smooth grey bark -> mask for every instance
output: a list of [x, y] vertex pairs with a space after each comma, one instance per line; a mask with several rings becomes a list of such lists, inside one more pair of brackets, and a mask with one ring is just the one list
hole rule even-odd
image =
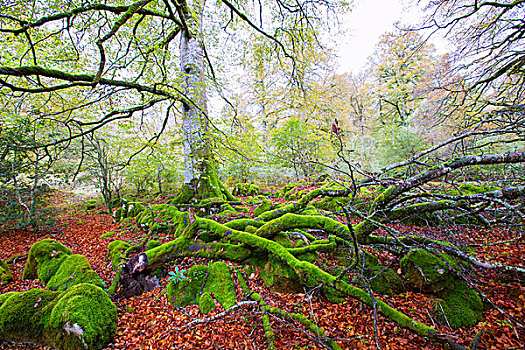
[[[201, 26], [202, 16], [205, 0], [197, 0], [192, 3], [186, 3], [185, 19], [186, 19], [187, 30], [182, 33], [180, 47], [180, 66], [184, 79], [184, 92], [192, 103], [183, 102], [183, 149], [185, 160], [184, 181], [184, 185], [194, 189], [203, 169], [206, 165], [206, 156], [209, 152], [207, 139], [208, 125], [206, 118], [207, 108], [207, 103], [204, 79], [204, 51], [201, 36]], [[188, 10], [191, 6], [192, 11]]]

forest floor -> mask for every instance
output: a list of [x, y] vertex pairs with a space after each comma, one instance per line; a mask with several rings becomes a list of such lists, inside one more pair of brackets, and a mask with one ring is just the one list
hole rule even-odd
[[[267, 348], [262, 323], [262, 315], [256, 306], [250, 305], [238, 309], [214, 321], [199, 323], [186, 327], [190, 321], [210, 317], [222, 311], [220, 307], [207, 315], [201, 314], [197, 305], [178, 310], [166, 300], [164, 288], [168, 282], [166, 277], [161, 280], [161, 288], [134, 298], [115, 300], [120, 314], [115, 340], [106, 349], [263, 349]], [[144, 234], [140, 231], [121, 228], [99, 207], [92, 210], [86, 210], [81, 197], [63, 193], [53, 197], [52, 205], [56, 208], [57, 224], [50, 232], [38, 234], [30, 231], [13, 231], [0, 233], [0, 259], [4, 260], [16, 254], [27, 254], [32, 244], [44, 238], [57, 239], [77, 254], [85, 254], [94, 269], [109, 285], [114, 275], [110, 262], [106, 260], [107, 246], [113, 239], [126, 240], [131, 243], [137, 243]], [[490, 298], [494, 306], [487, 303], [482, 322], [473, 328], [455, 330], [435, 324], [429, 310], [433, 297], [412, 290], [392, 297], [375, 295], [406, 314], [456, 337], [458, 343], [468, 347], [469, 343], [481, 330], [485, 330], [478, 345], [478, 349], [525, 349], [525, 328], [512, 322], [525, 323], [525, 288], [517, 283], [494, 282], [494, 277], [487, 274], [477, 274], [475, 281], [478, 289]], [[284, 294], [269, 290], [255, 272], [246, 277], [250, 288], [263, 296], [265, 302], [291, 312], [301, 313], [313, 320], [345, 349], [377, 349], [374, 333], [374, 314], [372, 309], [350, 298], [339, 304], [331, 304], [318, 293]], [[507, 240], [509, 232], [497, 229], [485, 230], [452, 227], [422, 228], [397, 224], [396, 229], [437, 237], [454, 234], [454, 239], [469, 244], [480, 244], [475, 249], [479, 258], [508, 264], [523, 265], [525, 261], [524, 243], [491, 245], [486, 243]], [[402, 328], [378, 314], [377, 319], [377, 338], [381, 349], [440, 349], [440, 347]], [[272, 320], [277, 349], [322, 349], [321, 345], [299, 326], [276, 318]], [[36, 281], [21, 280], [25, 260], [11, 264], [14, 281], [0, 288], [0, 293], [26, 290], [36, 287], [43, 287]], [[0, 342], [0, 349], [49, 349], [43, 346], [28, 344], [13, 344]], [[176, 262], [179, 269], [187, 269], [195, 263], [195, 258]], [[110, 231], [118, 232], [114, 237], [102, 239], [101, 235]], [[317, 264], [330, 263], [331, 257], [324, 255]], [[166, 242], [171, 238], [161, 234], [159, 240]], [[235, 264], [228, 263], [232, 269]], [[174, 264], [168, 268], [174, 270]]]

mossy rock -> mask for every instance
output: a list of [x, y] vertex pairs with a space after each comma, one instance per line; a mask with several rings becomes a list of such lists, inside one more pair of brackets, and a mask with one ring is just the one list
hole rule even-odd
[[265, 265], [263, 269], [260, 270], [260, 276], [266, 285], [273, 290], [282, 293], [298, 293], [303, 291], [303, 285], [300, 278], [293, 269], [284, 263], [279, 259], [273, 255], [271, 255]]
[[13, 280], [12, 272], [7, 264], [7, 263], [0, 259], [0, 286], [2, 286], [8, 283]]
[[462, 327], [472, 327], [482, 319], [483, 304], [479, 295], [464, 282], [456, 272], [461, 268], [456, 261], [448, 255], [443, 253], [439, 253], [435, 255], [423, 249], [419, 249], [409, 253], [401, 260], [400, 265], [409, 282], [416, 288], [423, 291], [436, 294], [439, 298], [434, 301], [432, 309], [433, 313], [438, 321], [455, 329]]
[[469, 194], [477, 194], [492, 191], [500, 190], [501, 188], [496, 186], [492, 186], [487, 184], [484, 185], [470, 182], [460, 183], [459, 188], [460, 190]]
[[119, 240], [115, 240], [110, 243], [109, 242], [108, 248], [107, 259], [111, 260], [112, 266], [113, 271], [117, 271], [119, 267], [122, 262], [122, 257], [123, 255], [130, 246], [130, 244], [124, 241]]
[[436, 299], [432, 305], [432, 313], [441, 324], [449, 326], [454, 329], [462, 327], [474, 327], [482, 318], [483, 308], [483, 304], [480, 296], [463, 281], [456, 281], [451, 289], [439, 293], [440, 298]]
[[400, 266], [405, 276], [414, 288], [427, 292], [436, 293], [450, 288], [454, 281], [458, 277], [455, 271], [459, 270], [459, 266], [455, 260], [447, 254], [441, 253], [435, 255], [423, 249], [418, 249], [410, 252], [401, 259]]
[[[379, 261], [377, 257], [365, 251], [361, 251], [365, 254], [365, 264], [363, 274], [369, 280], [371, 289], [377, 293], [384, 295], [391, 296], [399, 294], [406, 291], [405, 283], [404, 279], [397, 274], [394, 270], [385, 266], [379, 264]], [[354, 261], [353, 249], [350, 250], [346, 249], [338, 249], [334, 251], [333, 257], [336, 257], [339, 262], [345, 266], [350, 266]], [[356, 284], [362, 284], [361, 280], [356, 280]]]
[[406, 291], [404, 280], [399, 276], [396, 272], [389, 268], [381, 265], [377, 265], [367, 270], [365, 275], [369, 279], [372, 290], [377, 293], [388, 296], [396, 295]]
[[112, 216], [115, 222], [119, 222], [123, 217], [124, 212], [122, 208], [118, 208], [113, 211]]
[[201, 296], [200, 294], [201, 290], [207, 279], [209, 267], [202, 265], [194, 265], [186, 273], [186, 278], [178, 282], [172, 281], [168, 284], [166, 292], [168, 300], [173, 306], [185, 307], [189, 305], [198, 304]]
[[47, 285], [49, 281], [57, 272], [60, 268], [63, 263], [70, 255], [62, 254], [58, 254], [53, 258], [49, 260], [44, 262], [38, 266], [38, 278], [42, 284]]
[[257, 185], [253, 184], [245, 183], [240, 183], [236, 184], [231, 193], [235, 196], [256, 196], [260, 194], [260, 189]]
[[46, 327], [48, 331], [51, 335], [52, 343], [56, 349], [99, 349], [103, 348], [112, 341], [116, 330], [118, 320], [117, 315], [117, 309], [107, 294], [100, 288], [91, 284], [78, 284], [70, 288], [59, 297], [50, 314]]
[[220, 211], [217, 215], [226, 215], [230, 214], [231, 215], [236, 215], [240, 213], [235, 209], [228, 203], [226, 203], [222, 205], [221, 204]]
[[109, 231], [105, 233], [100, 236], [100, 239], [104, 239], [113, 237], [116, 233], [115, 231]]
[[[62, 255], [71, 255], [72, 251], [59, 242], [53, 239], [44, 239], [32, 245], [29, 252], [27, 263], [24, 269], [22, 279], [34, 279], [39, 278], [39, 266], [53, 259], [60, 259]], [[53, 268], [59, 269], [55, 262]]]
[[65, 290], [71, 286], [83, 283], [88, 283], [103, 288], [105, 287], [105, 283], [95, 271], [93, 271], [89, 262], [85, 256], [76, 254], [67, 257], [60, 266], [56, 273], [49, 280], [46, 285], [48, 289], [55, 290], [60, 289]]
[[19, 342], [29, 342], [47, 345], [58, 350], [101, 349], [111, 342], [115, 334], [117, 323], [117, 309], [107, 294], [99, 287], [89, 284], [78, 284], [63, 292], [58, 292], [35, 288], [26, 292], [8, 293], [0, 295], [0, 341]]
[[99, 204], [98, 200], [94, 199], [91, 199], [86, 202], [86, 209], [89, 210], [95, 209]]
[[0, 295], [0, 308], [4, 302], [9, 298], [14, 295], [22, 293], [23, 292], [9, 292], [1, 294]]
[[256, 204], [255, 202], [256, 207], [254, 211], [254, 216], [256, 217], [272, 209], [273, 203], [272, 201], [263, 196], [258, 196], [255, 198], [256, 202]]
[[216, 305], [212, 295], [207, 291], [205, 291], [200, 298], [198, 304], [199, 308], [203, 314], [206, 314], [215, 309]]
[[39, 279], [41, 283], [46, 285], [50, 289], [56, 289], [60, 287], [64, 290], [71, 286], [82, 283], [89, 283], [101, 287], [105, 287], [105, 284], [99, 276], [92, 270], [91, 266], [86, 257], [79, 255], [71, 255], [71, 251], [59, 242], [51, 239], [45, 239], [34, 244], [31, 248], [28, 257], [28, 261], [24, 270], [23, 278]]
[[210, 268], [208, 278], [204, 290], [210, 292], [223, 307], [224, 309], [228, 309], [236, 304], [235, 290], [235, 286], [228, 268], [224, 262], [215, 262]]
[[12, 294], [0, 305], [0, 340], [15, 342], [22, 342], [43, 343], [45, 340], [44, 334], [46, 321], [49, 317], [49, 305], [58, 297], [60, 293], [37, 288], [21, 293]]
[[187, 273], [187, 278], [177, 283], [173, 281], [168, 284], [167, 289], [167, 296], [170, 303], [176, 306], [183, 307], [194, 304], [199, 305], [201, 312], [208, 313], [215, 308], [215, 299], [224, 309], [228, 309], [236, 304], [235, 286], [228, 268], [224, 262], [216, 262], [210, 266], [196, 265], [190, 268]]
[[294, 246], [294, 242], [293, 241], [287, 234], [282, 232], [277, 232], [272, 238], [273, 241], [277, 243], [286, 248], [291, 248]]

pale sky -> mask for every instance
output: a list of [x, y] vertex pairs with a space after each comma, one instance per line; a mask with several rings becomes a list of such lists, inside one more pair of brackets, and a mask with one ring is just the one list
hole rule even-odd
[[404, 23], [408, 19], [413, 18], [418, 15], [416, 11], [408, 11], [407, 6], [403, 6], [403, 1], [406, 5], [407, 0], [355, 0], [352, 7], [352, 11], [343, 18], [342, 17], [343, 28], [348, 29], [347, 34], [340, 44], [339, 61], [339, 72], [357, 73], [365, 66], [368, 57], [372, 54], [380, 36], [384, 33], [393, 30], [395, 22], [402, 19]]

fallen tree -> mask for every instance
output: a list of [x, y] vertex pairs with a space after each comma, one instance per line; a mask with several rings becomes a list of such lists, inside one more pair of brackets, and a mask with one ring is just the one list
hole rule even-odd
[[[384, 294], [397, 292], [393, 290], [385, 291], [385, 286], [400, 284], [401, 277], [386, 266], [379, 265], [377, 260], [364, 246], [390, 250], [399, 256], [401, 269], [406, 280], [413, 288], [437, 295], [433, 311], [436, 319], [453, 328], [471, 327], [481, 320], [483, 307], [482, 298], [464, 275], [463, 270], [482, 269], [498, 270], [506, 278], [518, 280], [523, 284], [525, 268], [521, 266], [507, 266], [481, 261], [460, 247], [447, 242], [416, 235], [399, 234], [387, 225], [407, 218], [449, 211], [472, 213], [472, 218], [481, 222], [489, 220], [498, 221], [501, 216], [482, 215], [488, 208], [496, 206], [506, 217], [512, 213], [523, 219], [523, 214], [516, 207], [516, 200], [525, 197], [525, 187], [520, 185], [499, 188], [469, 185], [441, 188], [443, 184], [431, 182], [466, 167], [499, 164], [515, 164], [525, 162], [525, 152], [459, 157], [432, 167], [407, 179], [389, 182], [388, 186], [374, 185], [368, 180], [351, 184], [329, 182], [321, 187], [301, 194], [296, 201], [285, 205], [271, 205], [257, 217], [232, 220], [222, 223], [209, 218], [196, 216], [193, 211], [181, 212], [172, 204], [138, 204], [119, 213], [122, 218], [133, 216], [138, 224], [150, 232], [162, 230], [173, 233], [173, 238], [170, 242], [147, 249], [132, 259], [126, 260], [135, 247], [115, 242], [117, 259], [113, 259], [115, 269], [126, 272], [126, 279], [118, 274], [113, 288], [128, 296], [130, 288], [141, 294], [140, 279], [132, 279], [132, 274], [146, 276], [164, 264], [183, 257], [200, 257], [217, 261], [226, 260], [260, 268], [260, 275], [268, 286], [281, 291], [311, 289], [320, 286], [324, 295], [333, 302], [345, 297], [357, 299], [401, 326], [435, 342], [457, 348], [462, 348], [453, 338], [400, 312], [375, 296], [372, 290]], [[213, 273], [200, 267], [198, 278], [189, 279], [196, 285], [191, 286], [186, 280], [177, 288], [172, 281], [168, 288], [168, 298], [177, 306], [187, 305], [180, 300], [191, 300], [207, 312], [214, 299], [227, 309], [234, 305], [221, 301], [226, 298], [218, 292], [225, 288], [206, 287], [213, 284]], [[344, 251], [349, 260], [347, 265], [337, 274], [326, 272], [315, 264], [318, 253], [328, 252]], [[341, 200], [341, 213], [346, 213], [348, 220], [344, 223], [311, 205], [321, 206], [334, 198]], [[373, 185], [374, 195], [365, 214], [353, 208], [359, 189]], [[363, 283], [351, 283], [349, 276], [353, 272], [363, 277]], [[360, 222], [351, 225], [350, 216], [361, 218]], [[329, 348], [337, 348], [337, 343], [322, 343]], [[230, 211], [235, 208], [223, 205], [223, 209]], [[285, 310], [273, 311], [284, 314]]]

